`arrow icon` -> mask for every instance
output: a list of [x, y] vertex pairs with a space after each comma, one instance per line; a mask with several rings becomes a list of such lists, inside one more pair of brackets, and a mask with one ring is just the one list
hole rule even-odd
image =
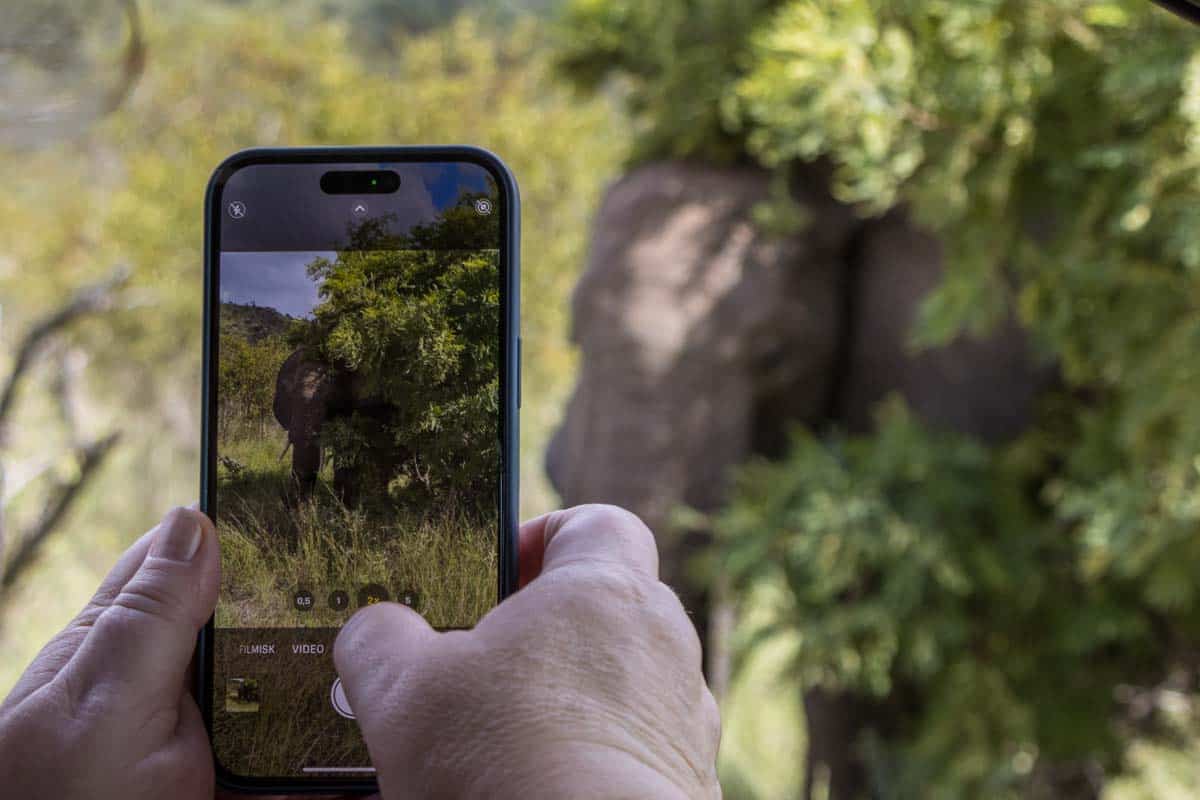
[[357, 216], [364, 216], [367, 212], [367, 206], [363, 203], [357, 203], [353, 209], [353, 213]]

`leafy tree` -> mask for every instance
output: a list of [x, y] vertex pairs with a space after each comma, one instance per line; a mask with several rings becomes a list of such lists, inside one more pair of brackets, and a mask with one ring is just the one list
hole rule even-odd
[[873, 436], [819, 440], [799, 432], [786, 459], [745, 469], [730, 507], [717, 523], [734, 578], [746, 592], [766, 584], [786, 587], [769, 627], [795, 631], [803, 639], [796, 676], [808, 685], [852, 688], [905, 705], [906, 721], [871, 750], [884, 796], [994, 797], [1030, 789], [1039, 765], [1088, 758], [1117, 769], [1125, 743], [1155, 726], [1118, 727], [1120, 687], [1152, 687], [1172, 675], [1194, 690], [1200, 606], [1195, 576], [1200, 570], [1200, 370], [1200, 237], [1200, 61], [1192, 29], [1143, 2], [848, 0], [596, 2], [576, 0], [565, 22], [561, 64], [586, 87], [608, 80], [625, 92], [642, 132], [639, 157], [677, 156], [757, 162], [786, 177], [796, 165], [820, 159], [833, 167], [832, 192], [869, 216], [901, 205], [945, 243], [946, 277], [925, 302], [911, 341], [918, 348], [985, 331], [1011, 310], [1029, 330], [1041, 354], [1058, 365], [1063, 383], [1033, 427], [1015, 443], [991, 448], [918, 425], [897, 405], [885, 408]]
[[272, 405], [278, 369], [289, 353], [285, 339], [279, 336], [266, 337], [256, 342], [236, 334], [222, 335], [220, 344], [218, 430], [223, 441], [252, 432], [261, 437], [274, 423]]
[[309, 276], [320, 283], [321, 302], [314, 308], [314, 321], [303, 337], [332, 367], [343, 372], [355, 395], [384, 410], [372, 415], [359, 413], [331, 422], [326, 439], [338, 463], [384, 472], [376, 477], [398, 499], [420, 490], [469, 502], [481, 510], [495, 505], [493, 477], [498, 460], [500, 280], [496, 217], [486, 218], [474, 213], [474, 196], [466, 196], [431, 224], [419, 226], [397, 240], [382, 236], [382, 219], [364, 223], [352, 234], [352, 248], [340, 252], [334, 260], [319, 258], [307, 267]]

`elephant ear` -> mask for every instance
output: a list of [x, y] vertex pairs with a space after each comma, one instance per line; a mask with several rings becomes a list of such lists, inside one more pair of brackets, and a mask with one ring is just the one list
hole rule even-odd
[[[673, 510], [684, 503], [706, 511], [720, 505], [729, 469], [755, 449], [757, 411], [765, 404], [793, 419], [809, 419], [824, 414], [839, 333], [838, 266], [834, 255], [848, 234], [851, 216], [840, 207], [814, 205], [816, 218], [805, 235], [769, 236], [751, 221], [755, 207], [769, 197], [769, 175], [759, 170], [667, 162], [640, 167], [616, 183], [606, 195], [596, 221], [587, 267], [573, 297], [573, 337], [581, 351], [580, 374], [563, 422], [547, 452], [548, 475], [566, 503], [609, 502], [627, 506], [662, 534]], [[689, 599], [683, 575], [686, 546], [660, 541], [664, 576]], [[704, 604], [694, 593], [689, 608]]]
[[298, 426], [312, 427], [324, 418], [332, 381], [330, 369], [306, 347], [299, 347], [288, 356], [281, 366], [277, 375], [273, 404], [273, 412], [276, 419], [283, 428], [291, 431]]
[[273, 413], [279, 425], [285, 429], [289, 429], [291, 417], [291, 410], [288, 398], [294, 394], [294, 386], [298, 384], [297, 371], [304, 358], [303, 348], [298, 348], [287, 357], [278, 371], [273, 399]]
[[944, 252], [939, 240], [917, 226], [900, 211], [894, 211], [866, 226], [861, 236], [856, 280], [847, 307], [854, 309], [844, 383], [838, 415], [852, 432], [873, 429], [875, 408], [889, 394], [902, 396], [917, 418], [938, 429], [970, 434], [989, 442], [1007, 441], [1022, 433], [1032, 420], [1038, 396], [1057, 379], [1055, 365], [1039, 362], [1026, 332], [1011, 313], [984, 336], [962, 335], [942, 346], [914, 351], [910, 344], [921, 303], [944, 277]]

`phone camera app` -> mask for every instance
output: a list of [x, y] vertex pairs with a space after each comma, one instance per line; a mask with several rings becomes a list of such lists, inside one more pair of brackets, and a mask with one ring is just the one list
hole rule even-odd
[[498, 204], [505, 202], [505, 219], [517, 208], [486, 168], [472, 163], [413, 161], [394, 171], [377, 162], [309, 162], [255, 166], [233, 172], [211, 213], [219, 262], [210, 271], [206, 422], [213, 437], [205, 469], [215, 480], [213, 498], [226, 569], [213, 625], [211, 671], [206, 675], [214, 750], [223, 766], [238, 775], [275, 780], [370, 777], [370, 757], [332, 662], [338, 631], [359, 608], [395, 601], [418, 611], [435, 630], [470, 629], [496, 604], [501, 584], [499, 558], [507, 544], [499, 492], [507, 487], [503, 338], [508, 333], [508, 276], [515, 276]]

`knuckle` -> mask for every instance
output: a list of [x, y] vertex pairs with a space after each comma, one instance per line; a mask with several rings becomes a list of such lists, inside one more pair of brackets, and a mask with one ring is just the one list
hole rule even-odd
[[337, 661], [369, 657], [379, 641], [380, 619], [380, 607], [372, 605], [355, 612], [339, 632], [334, 643], [334, 656]]
[[644, 521], [634, 512], [619, 506], [608, 504], [591, 504], [579, 507], [580, 514], [589, 524], [594, 525], [610, 530], [618, 530], [632, 539], [654, 542], [654, 536]]
[[80, 612], [73, 621], [74, 625], [84, 628], [90, 627], [112, 602], [114, 596], [110, 595], [103, 598], [98, 596], [92, 599]]
[[419, 702], [425, 698], [426, 694], [421, 687], [425, 682], [419, 671], [412, 668], [386, 672], [380, 671], [368, 678], [365, 687], [370, 695], [380, 717], [386, 720], [402, 719], [411, 714], [419, 706]]
[[183, 597], [174, 589], [169, 574], [170, 570], [147, 562], [138, 573], [122, 589], [113, 599], [111, 606], [99, 615], [111, 614], [124, 615], [130, 613], [137, 615], [146, 615], [165, 620], [172, 623], [190, 622]]
[[569, 509], [566, 513], [573, 515], [562, 524], [585, 528], [588, 536], [603, 536], [611, 541], [612, 556], [642, 571], [648, 571], [657, 576], [658, 550], [654, 534], [641, 518], [632, 512], [614, 505], [596, 504]]
[[586, 619], [588, 624], [643, 640], [656, 651], [682, 664], [699, 675], [702, 667], [702, 650], [698, 634], [676, 593], [667, 586], [634, 570], [617, 567], [598, 568], [591, 564], [556, 576], [568, 589], [564, 607], [575, 620]]
[[557, 623], [573, 630], [586, 629], [610, 634], [614, 632], [641, 635], [643, 614], [648, 592], [646, 579], [627, 569], [613, 565], [599, 565], [593, 562], [583, 562], [562, 567], [546, 575], [542, 587], [554, 593], [559, 611]]
[[697, 670], [702, 670], [703, 662], [702, 646], [696, 628], [675, 591], [662, 582], [656, 582], [650, 591], [652, 601], [648, 606], [654, 632], [667, 648], [689, 665], [694, 665]]
[[599, 608], [620, 609], [623, 618], [631, 608], [641, 610], [650, 595], [646, 580], [630, 570], [621, 568], [605, 568], [589, 567], [581, 572], [573, 581], [577, 594], [593, 600]]
[[644, 523], [636, 514], [620, 506], [604, 503], [593, 503], [574, 507], [573, 511], [582, 516], [587, 516], [590, 521], [623, 524], [635, 523], [644, 527]]
[[398, 669], [381, 666], [363, 687], [373, 707], [370, 715], [373, 728], [387, 730], [387, 738], [398, 750], [411, 752], [427, 748], [429, 744], [420, 733], [439, 729], [450, 717], [456, 717], [475, 704], [470, 702], [471, 688], [479, 673], [465, 674], [453, 664], [433, 659], [425, 662], [410, 664]]
[[378, 625], [381, 608], [380, 604], [372, 604], [359, 609], [352, 614], [350, 618], [343, 626], [337, 638], [337, 642], [349, 645], [357, 644], [371, 639], [372, 632]]
[[663, 616], [674, 620], [680, 623], [686, 623], [686, 627], [692, 628], [687, 612], [677, 592], [668, 585], [660, 581], [656, 581], [651, 590], [652, 599], [656, 607]]

